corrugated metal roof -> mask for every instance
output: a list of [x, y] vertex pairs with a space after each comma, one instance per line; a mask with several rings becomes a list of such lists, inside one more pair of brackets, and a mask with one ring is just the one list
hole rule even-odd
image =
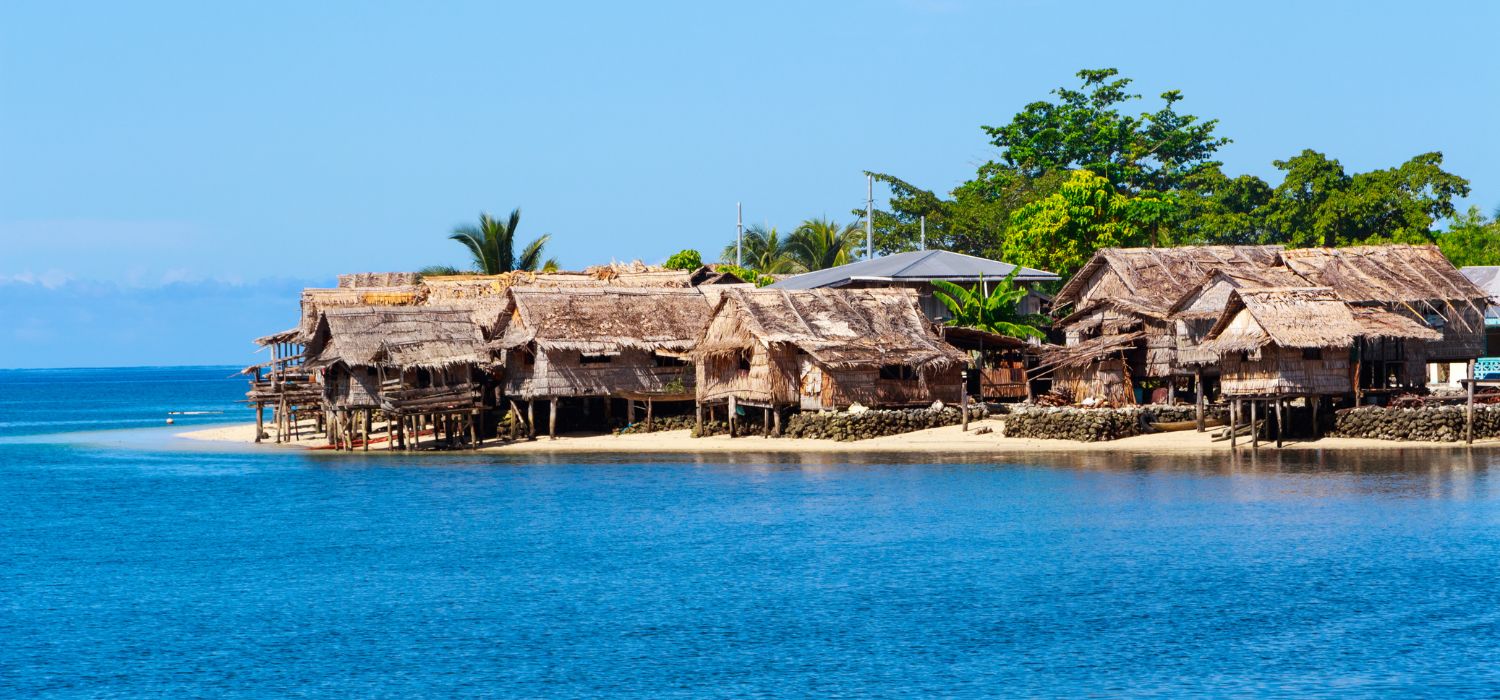
[[[843, 286], [855, 280], [912, 282], [939, 279], [954, 281], [971, 281], [983, 277], [993, 279], [1003, 278], [1018, 267], [1008, 263], [947, 251], [930, 250], [904, 252], [794, 276], [774, 283], [768, 287], [784, 289], [808, 289]], [[1060, 279], [1055, 273], [1022, 267], [1017, 275], [1017, 281], [1050, 281]]]
[[1500, 296], [1500, 266], [1470, 266], [1461, 268], [1460, 272], [1464, 275], [1483, 291], [1491, 296], [1492, 303], [1487, 310], [1485, 322], [1487, 327], [1500, 327], [1500, 304], [1495, 303]]

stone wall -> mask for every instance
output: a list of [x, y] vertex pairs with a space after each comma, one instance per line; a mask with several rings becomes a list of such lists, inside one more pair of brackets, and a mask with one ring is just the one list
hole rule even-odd
[[[1363, 407], [1339, 411], [1336, 415], [1335, 434], [1340, 437], [1357, 437], [1399, 441], [1426, 441], [1455, 442], [1464, 440], [1466, 408], [1460, 406], [1429, 406], [1418, 408]], [[1500, 405], [1481, 405], [1475, 407], [1474, 439], [1500, 437]]]
[[[1195, 409], [1190, 406], [1154, 406], [1113, 408], [1038, 407], [1013, 406], [1004, 419], [1004, 436], [1037, 439], [1065, 439], [1086, 442], [1108, 441], [1143, 434], [1151, 422], [1175, 422], [1195, 419]], [[1205, 414], [1206, 418], [1226, 419], [1226, 413], [1223, 408], [1208, 408]]]
[[[931, 408], [900, 410], [869, 410], [861, 412], [840, 412], [800, 413], [792, 416], [785, 422], [785, 437], [852, 441], [899, 434], [939, 427], [962, 423], [961, 409], [949, 406], [936, 411]], [[970, 420], [978, 420], [988, 415], [982, 406], [972, 406], [970, 410]]]

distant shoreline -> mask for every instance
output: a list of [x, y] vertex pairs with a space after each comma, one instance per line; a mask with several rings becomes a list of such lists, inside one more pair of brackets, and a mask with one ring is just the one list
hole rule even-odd
[[[492, 442], [476, 452], [502, 454], [602, 453], [609, 454], [822, 453], [986, 454], [1005, 455], [1034, 453], [1211, 454], [1231, 454], [1228, 441], [1214, 442], [1209, 434], [1192, 431], [1150, 434], [1102, 442], [1084, 442], [1000, 437], [1001, 421], [993, 418], [972, 422], [967, 433], [958, 425], [852, 442], [809, 439], [713, 436], [695, 439], [685, 430], [620, 435], [604, 434], [560, 435], [555, 441], [542, 436], [534, 441]], [[1279, 451], [1336, 451], [1464, 449], [1462, 442], [1408, 442], [1332, 437], [1313, 441], [1289, 441]], [[188, 440], [254, 445], [254, 424], [247, 423], [177, 432], [176, 437]], [[261, 442], [266, 449], [308, 449], [327, 444], [320, 438], [291, 443]], [[1474, 442], [1474, 448], [1500, 448], [1500, 438]], [[370, 447], [369, 453], [396, 453], [380, 442]], [[1261, 442], [1261, 451], [1278, 451], [1273, 443]], [[1248, 439], [1241, 439], [1239, 451], [1249, 451]], [[990, 428], [989, 434], [976, 434], [979, 428]], [[472, 450], [457, 450], [453, 454], [476, 453]]]

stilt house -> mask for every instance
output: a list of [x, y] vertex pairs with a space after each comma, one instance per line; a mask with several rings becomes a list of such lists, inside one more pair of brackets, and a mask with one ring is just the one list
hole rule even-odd
[[489, 344], [502, 319], [500, 305], [481, 306], [349, 307], [327, 309], [320, 314], [320, 321], [308, 344], [309, 367], [324, 370], [324, 399], [333, 423], [352, 439], [362, 419], [366, 439], [374, 413], [397, 423], [393, 432], [405, 433], [406, 420], [421, 417], [458, 419], [476, 439], [485, 427], [479, 424], [482, 412], [494, 406], [496, 366]]
[[[1436, 246], [1381, 245], [1338, 248], [1289, 249], [1281, 253], [1286, 265], [1313, 285], [1331, 287], [1341, 299], [1355, 306], [1383, 309], [1440, 331], [1441, 338], [1425, 344], [1426, 362], [1467, 362], [1484, 353], [1484, 313], [1488, 303], [1488, 295], [1450, 263]], [[1403, 362], [1407, 359], [1396, 355], [1366, 358], [1366, 370], [1376, 361]]]
[[1349, 306], [1332, 288], [1320, 287], [1232, 290], [1225, 309], [1199, 349], [1217, 356], [1221, 369], [1221, 390], [1225, 397], [1256, 398], [1343, 396], [1354, 392], [1360, 346], [1387, 341], [1438, 341], [1443, 334], [1413, 320], [1375, 308]]
[[796, 408], [807, 410], [842, 409], [857, 403], [871, 408], [928, 405], [934, 401], [959, 402], [962, 395], [961, 371], [968, 359], [962, 352], [940, 340], [919, 308], [917, 291], [902, 288], [781, 290], [768, 288], [755, 290], [735, 289], [723, 294], [697, 350], [699, 405], [757, 406], [769, 409]]
[[[505, 332], [494, 346], [503, 352], [506, 368], [503, 386], [507, 398], [527, 401], [527, 427], [534, 432], [532, 403], [539, 400], [549, 402], [549, 433], [554, 433], [558, 399], [626, 399], [628, 411], [633, 415], [635, 402], [690, 401], [695, 397], [695, 379], [690, 353], [707, 324], [710, 310], [706, 297], [695, 288], [603, 287], [559, 288], [514, 287], [509, 291], [513, 306]], [[611, 403], [605, 400], [600, 408], [609, 413]], [[520, 406], [512, 402], [512, 410], [519, 414]]]

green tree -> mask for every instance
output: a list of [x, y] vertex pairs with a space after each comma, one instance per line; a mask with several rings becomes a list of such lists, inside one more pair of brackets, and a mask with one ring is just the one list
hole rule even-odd
[[824, 217], [804, 220], [787, 239], [787, 256], [799, 271], [814, 271], [847, 264], [853, 260], [858, 250], [863, 244], [864, 232], [858, 222], [841, 226], [834, 221]]
[[1015, 264], [1054, 271], [1066, 279], [1086, 263], [1098, 248], [1143, 246], [1149, 243], [1153, 222], [1168, 220], [1175, 216], [1173, 200], [1157, 197], [1133, 198], [1120, 193], [1106, 179], [1086, 170], [1076, 170], [1056, 193], [1020, 208], [1014, 213], [1003, 251], [1004, 259]]
[[514, 209], [505, 221], [493, 218], [487, 213], [481, 213], [478, 226], [466, 225], [455, 228], [449, 238], [462, 244], [471, 254], [474, 271], [483, 274], [497, 274], [518, 270], [532, 271], [556, 269], [556, 259], [543, 259], [545, 245], [550, 239], [550, 234], [545, 234], [526, 244], [517, 255], [515, 251], [516, 233], [519, 225], [520, 209]]
[[664, 267], [668, 269], [684, 270], [689, 271], [697, 270], [703, 266], [701, 255], [697, 250], [691, 249], [685, 249], [673, 255], [665, 262]]
[[1046, 323], [1045, 317], [1019, 314], [1018, 306], [1027, 293], [1026, 289], [1015, 284], [1015, 277], [1021, 269], [1017, 268], [992, 286], [988, 294], [984, 293], [985, 284], [982, 278], [973, 288], [966, 288], [944, 280], [933, 280], [934, 296], [949, 310], [950, 316], [945, 325], [968, 327], [1016, 338], [1041, 338], [1045, 335], [1038, 326]]
[[1265, 234], [1262, 241], [1297, 247], [1350, 245], [1368, 243], [1432, 243], [1435, 239], [1434, 223], [1441, 219], [1455, 216], [1454, 199], [1469, 195], [1468, 180], [1442, 170], [1442, 153], [1433, 152], [1418, 155], [1397, 167], [1349, 175], [1338, 161], [1309, 149], [1290, 159], [1272, 163], [1286, 173], [1264, 209]]
[[1465, 213], [1461, 213], [1454, 218], [1447, 230], [1437, 236], [1437, 242], [1444, 255], [1456, 266], [1489, 266], [1500, 265], [1500, 207], [1496, 210], [1494, 218], [1487, 219], [1477, 207], [1472, 207]]
[[[788, 274], [795, 271], [795, 266], [788, 254], [788, 247], [775, 228], [756, 225], [746, 228], [743, 234], [743, 267], [762, 275]], [[732, 242], [722, 251], [721, 260], [726, 263], [734, 263], [736, 259], [736, 244]]]
[[1172, 90], [1159, 95], [1165, 104], [1156, 111], [1129, 115], [1120, 108], [1142, 96], [1129, 92], [1130, 79], [1118, 77], [1118, 69], [1084, 69], [1075, 74], [1083, 83], [1077, 88], [1061, 87], [1053, 91], [1058, 100], [1030, 103], [1006, 125], [981, 127], [1001, 151], [1002, 162], [1014, 172], [1034, 178], [1053, 171], [1086, 168], [1103, 177], [1126, 193], [1167, 192], [1181, 189], [1186, 178], [1203, 169], [1220, 165], [1212, 156], [1231, 140], [1214, 135], [1218, 120], [1200, 121], [1196, 116], [1178, 113], [1175, 105], [1183, 99], [1180, 91]]

